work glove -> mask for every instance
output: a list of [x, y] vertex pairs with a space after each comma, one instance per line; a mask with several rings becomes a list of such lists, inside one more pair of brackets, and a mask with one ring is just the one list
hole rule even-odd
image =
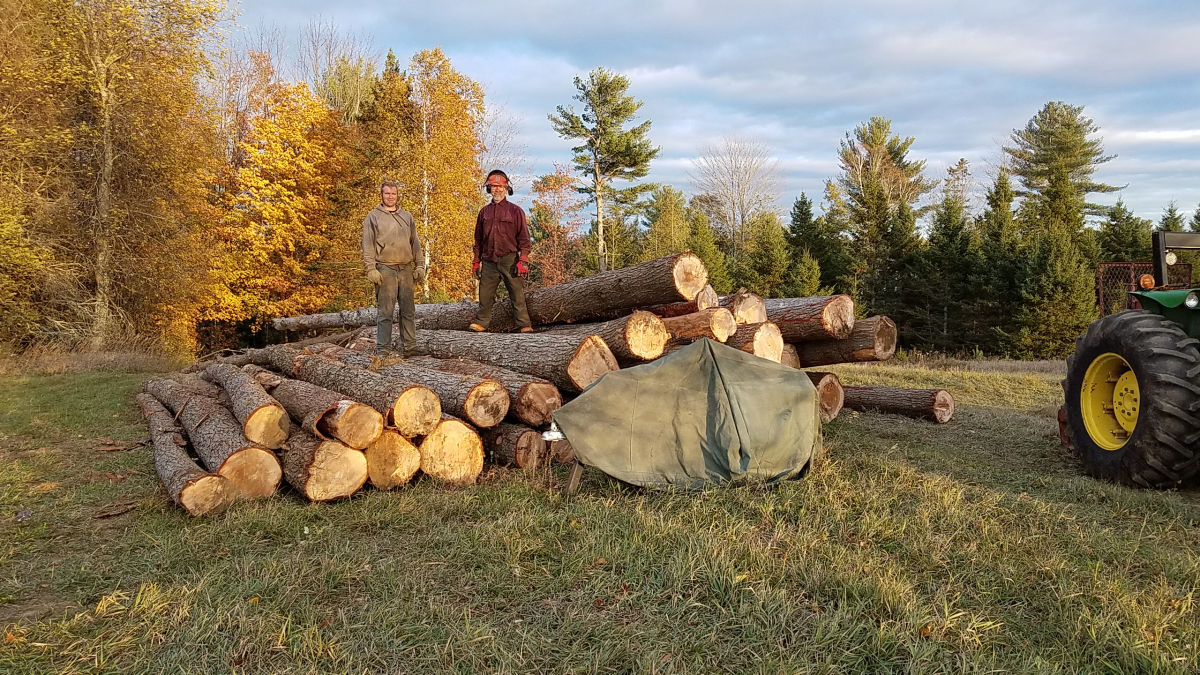
[[529, 269], [528, 262], [523, 258], [516, 261], [516, 272], [517, 276], [523, 278], [529, 273]]
[[418, 285], [422, 285], [426, 282], [427, 276], [426, 268], [423, 266], [419, 266], [415, 268], [414, 275], [414, 280]]
[[477, 259], [472, 262], [472, 272], [473, 276], [477, 279], [481, 279], [481, 270], [482, 266], [480, 260]]
[[368, 279], [375, 285], [380, 285], [382, 282], [382, 276], [380, 272], [376, 269], [372, 269], [367, 272]]

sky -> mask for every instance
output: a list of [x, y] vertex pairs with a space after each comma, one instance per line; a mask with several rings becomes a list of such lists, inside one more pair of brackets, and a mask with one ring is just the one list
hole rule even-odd
[[976, 210], [1003, 160], [1002, 145], [1050, 100], [1082, 107], [1096, 125], [1110, 160], [1099, 167], [1095, 178], [1122, 190], [1090, 197], [1095, 203], [1114, 204], [1119, 198], [1138, 216], [1158, 221], [1171, 200], [1189, 218], [1200, 202], [1200, 1], [1023, 0], [993, 3], [922, 0], [735, 2], [659, 0], [593, 2], [532, 0], [521, 2], [362, 0], [344, 5], [318, 0], [241, 0], [238, 25], [250, 34], [270, 25], [291, 36], [313, 20], [325, 20], [372, 47], [381, 61], [389, 48], [404, 62], [421, 49], [442, 47], [455, 69], [484, 86], [487, 104], [515, 127], [520, 167], [512, 172], [519, 202], [527, 204], [531, 178], [554, 171], [554, 162], [570, 164], [572, 141], [558, 137], [546, 117], [560, 105], [576, 105], [573, 79], [601, 66], [629, 78], [629, 93], [644, 104], [635, 121], [651, 119], [650, 140], [662, 148], [645, 180], [672, 185], [690, 195], [694, 158], [726, 137], [762, 143], [778, 163], [779, 210], [784, 217], [802, 191], [819, 204], [825, 181], [838, 175], [836, 148], [845, 134], [875, 115], [892, 120], [893, 133], [915, 138], [908, 158], [926, 161], [926, 176], [940, 180], [961, 157], [971, 164]]

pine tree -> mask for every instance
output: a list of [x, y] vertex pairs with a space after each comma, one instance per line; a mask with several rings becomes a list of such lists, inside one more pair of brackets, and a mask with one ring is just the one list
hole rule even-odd
[[1136, 217], [1127, 207], [1121, 199], [1108, 212], [1108, 218], [1101, 224], [1098, 236], [1101, 251], [1101, 262], [1150, 262], [1152, 221]]
[[967, 161], [961, 158], [957, 165], [949, 169], [941, 200], [936, 205], [929, 235], [928, 246], [921, 254], [919, 273], [908, 280], [915, 292], [911, 295], [915, 303], [904, 308], [912, 314], [903, 329], [912, 343], [946, 351], [958, 350], [963, 346], [964, 328], [971, 319], [971, 297], [969, 293], [971, 274], [976, 268], [974, 261], [976, 251], [968, 221], [966, 206], [970, 175]]
[[820, 281], [821, 271], [818, 261], [806, 250], [802, 248], [798, 264], [789, 269], [787, 280], [783, 288], [783, 295], [787, 297], [811, 297], [834, 294], [828, 289], [822, 288]]
[[708, 270], [708, 282], [718, 294], [728, 294], [732, 289], [732, 282], [730, 278], [725, 256], [717, 246], [713, 231], [705, 214], [697, 209], [689, 208], [688, 213], [690, 232], [687, 242], [688, 248], [702, 260]]
[[[820, 273], [817, 288], [825, 288], [831, 295], [839, 285], [849, 265], [848, 255], [835, 212], [827, 213], [819, 217], [813, 218], [812, 203], [803, 192], [793, 205], [789, 226], [786, 232], [791, 258], [790, 276], [797, 279], [805, 276], [799, 268], [808, 264], [804, 262], [804, 255], [811, 257]], [[799, 291], [794, 288], [789, 292], [795, 296]]]
[[742, 286], [764, 297], [783, 297], [790, 259], [784, 231], [776, 213], [759, 211], [752, 216], [746, 226], [750, 231], [747, 254], [735, 264], [735, 280], [738, 286]]
[[1022, 249], [1023, 257], [1018, 279], [1021, 296], [1010, 330], [1001, 332], [1002, 346], [1006, 352], [1018, 358], [1052, 359], [1063, 358], [1073, 350], [1076, 339], [1097, 316], [1094, 273], [1078, 251], [1065, 227], [1060, 225], [1035, 233]]
[[1200, 232], [1200, 205], [1199, 203], [1191, 218], [1189, 221], [1188, 226], [1189, 231], [1194, 232]]
[[1022, 301], [1017, 281], [1021, 258], [1020, 239], [1012, 208], [1015, 196], [1006, 171], [1001, 169], [986, 197], [987, 207], [979, 221], [980, 250], [976, 268], [969, 285], [969, 296], [973, 298], [968, 343], [976, 345], [985, 353], [998, 354], [1004, 351], [1001, 339], [1002, 332], [1016, 330], [1010, 323], [1015, 310]]
[[579, 145], [573, 147], [575, 168], [590, 179], [591, 187], [581, 189], [596, 202], [596, 217], [594, 243], [599, 247], [596, 254], [599, 272], [608, 269], [609, 255], [605, 248], [608, 238], [605, 232], [605, 199], [613, 180], [631, 180], [644, 177], [648, 172], [650, 163], [661, 149], [653, 146], [647, 137], [651, 124], [649, 119], [627, 130], [623, 127], [631, 121], [643, 104], [626, 93], [630, 83], [626, 77], [598, 67], [590, 72], [586, 81], [578, 77], [573, 80], [577, 93], [573, 98], [584, 105], [583, 114], [576, 114], [573, 107], [558, 106], [556, 112], [548, 116], [554, 129], [561, 137], [580, 141]]
[[1184, 228], [1184, 220], [1183, 215], [1179, 212], [1175, 201], [1171, 200], [1165, 209], [1159, 223], [1159, 229], [1163, 231], [1172, 232], [1182, 232]]

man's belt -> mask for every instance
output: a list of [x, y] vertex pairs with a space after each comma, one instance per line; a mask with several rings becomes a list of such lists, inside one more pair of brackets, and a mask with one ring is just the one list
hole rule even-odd
[[400, 264], [398, 263], [386, 263], [378, 262], [377, 264], [390, 268], [395, 271], [402, 271], [413, 267], [413, 263]]

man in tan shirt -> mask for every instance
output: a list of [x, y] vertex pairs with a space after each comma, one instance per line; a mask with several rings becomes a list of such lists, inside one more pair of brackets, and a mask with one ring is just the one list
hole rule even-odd
[[363, 222], [362, 241], [363, 258], [368, 278], [376, 286], [378, 315], [377, 324], [377, 351], [381, 353], [395, 352], [392, 346], [392, 317], [398, 300], [399, 308], [401, 346], [405, 355], [415, 354], [416, 345], [414, 283], [423, 285], [426, 275], [423, 253], [412, 215], [398, 206], [398, 184], [386, 180], [381, 186], [381, 203], [367, 215]]

